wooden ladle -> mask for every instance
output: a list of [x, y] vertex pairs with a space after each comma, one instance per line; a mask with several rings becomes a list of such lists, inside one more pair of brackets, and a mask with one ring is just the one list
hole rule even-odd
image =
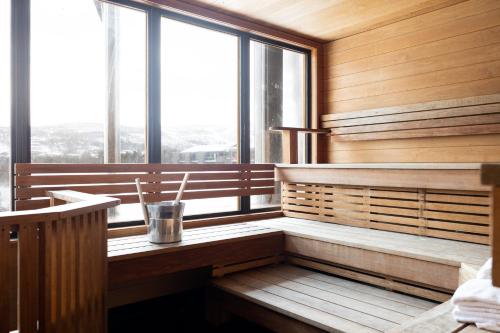
[[144, 219], [146, 225], [149, 225], [149, 218], [146, 205], [145, 202], [139, 178], [136, 178], [135, 181], [139, 197]]

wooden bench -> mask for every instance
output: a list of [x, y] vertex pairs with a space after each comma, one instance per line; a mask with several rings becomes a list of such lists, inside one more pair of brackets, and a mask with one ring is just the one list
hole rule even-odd
[[[188, 280], [184, 274], [190, 270], [201, 270], [200, 286], [212, 275], [224, 277], [215, 281], [209, 291], [210, 309], [227, 309], [277, 331], [384, 331], [388, 330], [415, 331], [429, 323], [425, 316], [432, 317], [432, 301], [444, 302], [461, 282], [471, 277], [489, 255], [490, 220], [492, 213], [490, 188], [479, 183], [479, 166], [470, 164], [442, 165], [322, 165], [312, 167], [285, 165], [277, 167], [276, 177], [281, 183], [283, 218], [231, 225], [186, 230], [186, 242], [174, 245], [151, 245], [144, 238], [144, 227], [132, 228], [132, 232], [119, 231], [122, 237], [109, 239], [110, 298], [115, 306], [159, 295], [158, 291], [175, 280]], [[116, 196], [126, 203], [138, 201], [131, 184], [138, 175], [148, 185], [148, 200], [171, 200], [185, 166], [163, 165], [138, 165], [82, 166], [20, 165], [16, 170], [16, 208], [38, 207], [58, 201], [46, 197], [46, 191], [52, 189], [86, 190], [94, 194]], [[190, 189], [187, 199], [274, 193], [270, 166], [190, 165], [188, 169], [198, 174]], [[352, 294], [360, 295], [361, 290], [371, 295], [370, 302], [378, 302], [384, 310], [397, 296], [413, 304], [428, 304], [413, 313], [385, 312], [382, 318], [366, 310], [374, 305]], [[317, 286], [335, 281], [351, 291], [352, 296], [336, 294], [335, 298]], [[278, 262], [283, 252], [289, 264], [271, 268], [250, 269]], [[460, 324], [453, 331], [473, 329]], [[306, 285], [312, 279], [316, 286]], [[436, 332], [452, 332], [445, 329]]]
[[[268, 264], [277, 260], [283, 251], [283, 235], [281, 231], [264, 226], [253, 225], [246, 223], [233, 224], [189, 229], [184, 231], [182, 242], [170, 244], [152, 244], [147, 240], [145, 235], [141, 235], [108, 239], [108, 267], [109, 275], [108, 282], [110, 307], [121, 305], [167, 294], [173, 291], [179, 292], [184, 289], [193, 288], [197, 283], [199, 287], [208, 283], [211, 276], [212, 270], [228, 272], [235, 266], [237, 271], [242, 263], [247, 268]], [[177, 273], [195, 270], [199, 273], [192, 276]]]
[[290, 261], [301, 265], [374, 284], [438, 301], [446, 301], [462, 280], [467, 278], [471, 271], [483, 264], [491, 254], [488, 246], [477, 244], [397, 233], [314, 221], [302, 219], [284, 217], [255, 222], [251, 224], [283, 230], [286, 236], [285, 247], [286, 253], [291, 256]]
[[[250, 223], [282, 230], [285, 234], [285, 255], [289, 264], [304, 267], [308, 270], [288, 266], [238, 273], [213, 282], [221, 308], [255, 320], [276, 331], [288, 331], [284, 327], [301, 327], [306, 331], [358, 332], [365, 331], [422, 332], [443, 332], [474, 331], [475, 327], [455, 322], [451, 316], [448, 300], [459, 284], [475, 275], [476, 270], [491, 254], [489, 243], [492, 209], [490, 188], [480, 183], [480, 166], [471, 164], [437, 165], [426, 164], [422, 165], [283, 165], [277, 167], [277, 179], [282, 182], [282, 206], [285, 217]], [[381, 291], [376, 286], [392, 290], [393, 295], [405, 294], [410, 299], [422, 298], [445, 303], [437, 308], [430, 306], [410, 319], [398, 322], [396, 315], [383, 318], [383, 323], [363, 315], [374, 315], [368, 310], [361, 316], [352, 314], [362, 305], [351, 295], [352, 301], [339, 304], [341, 297], [331, 297], [325, 300], [325, 293], [304, 285], [305, 279], [298, 281], [291, 270], [307, 275], [312, 273], [318, 281], [331, 281]], [[268, 275], [281, 275], [277, 280]]]
[[[119, 204], [119, 199], [65, 190], [48, 193], [51, 202], [61, 201], [67, 204], [34, 210], [16, 212], [0, 213], [0, 322], [0, 332], [7, 333], [16, 328], [27, 332], [36, 330], [37, 322], [48, 332], [72, 332], [80, 329], [91, 332], [105, 332], [107, 307], [121, 305], [191, 288], [196, 284], [204, 287], [212, 276], [212, 270], [226, 272], [247, 267], [255, 267], [276, 262], [283, 250], [283, 232], [278, 230], [244, 223], [187, 229], [184, 233], [182, 242], [170, 244], [150, 244], [144, 234], [107, 239], [107, 209]], [[11, 240], [12, 232], [18, 237]]]
[[[172, 245], [151, 245], [145, 238], [146, 229], [144, 225], [127, 228], [108, 229], [109, 240], [108, 249], [109, 299], [108, 306], [117, 306], [150, 298], [208, 283], [213, 266], [220, 270], [227, 270], [228, 265], [255, 260], [264, 262], [272, 260], [283, 251], [282, 232], [263, 227], [242, 224], [225, 226], [227, 224], [261, 217], [282, 215], [279, 211], [256, 214], [236, 215], [215, 219], [194, 220], [185, 223], [184, 242]], [[60, 196], [51, 199], [47, 191], [76, 191], [99, 197], [111, 197], [121, 200], [122, 204], [139, 203], [134, 180], [140, 178], [147, 202], [173, 200], [185, 172], [191, 173], [184, 197], [188, 201], [194, 199], [223, 198], [274, 194], [274, 164], [108, 164], [104, 165], [86, 164], [15, 164], [15, 210], [46, 208], [52, 204], [61, 204], [74, 199]], [[197, 228], [197, 227], [221, 223], [220, 227]]]

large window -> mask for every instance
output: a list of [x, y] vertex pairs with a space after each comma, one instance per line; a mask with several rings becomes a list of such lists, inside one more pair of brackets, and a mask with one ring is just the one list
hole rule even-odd
[[2, 50], [0, 53], [0, 211], [9, 210], [10, 206], [9, 167], [10, 169], [10, 79], [10, 0], [0, 0], [0, 49]]
[[[279, 133], [269, 131], [269, 127], [306, 127], [306, 121], [306, 56], [301, 53], [255, 41], [250, 41], [250, 112], [251, 162], [256, 163], [282, 163], [282, 154], [281, 137]], [[256, 196], [252, 198], [252, 208], [260, 208], [268, 206], [279, 205], [279, 188], [275, 196]], [[306, 163], [305, 135], [299, 137], [299, 163]]]
[[[238, 163], [238, 37], [233, 35], [208, 29], [162, 17], [161, 28], [161, 66], [162, 72], [161, 79], [162, 163]], [[236, 198], [218, 198], [214, 199], [192, 200], [186, 207], [186, 214], [202, 214], [238, 210], [238, 202]]]
[[146, 14], [142, 11], [91, 0], [50, 0], [50, 1], [31, 1], [31, 91], [32, 161], [51, 163], [112, 163], [145, 162], [146, 82]]
[[[16, 111], [12, 131], [27, 135], [14, 145], [16, 151], [10, 154], [9, 115], [9, 110], [8, 74], [8, 52], [0, 53], [0, 185], [0, 209], [5, 209], [10, 201], [9, 176], [9, 155], [14, 162], [65, 163], [273, 163], [281, 161], [281, 137], [268, 131], [269, 126], [306, 126], [307, 118], [309, 51], [249, 33], [130, 0], [78, 0], [20, 1], [0, 0], [0, 45], [8, 44], [9, 31], [9, 3], [15, 4], [16, 32], [22, 35], [21, 43], [13, 44], [15, 54], [31, 56], [13, 58], [13, 82], [29, 82], [31, 87], [16, 85], [15, 105]], [[276, 196], [218, 198], [188, 201], [186, 216], [213, 214], [247, 213], [255, 209], [277, 206]], [[123, 205], [109, 213], [112, 220], [121, 222], [142, 219], [139, 205]], [[301, 161], [305, 161], [306, 141], [300, 138]], [[25, 34], [29, 25], [30, 36]], [[30, 12], [25, 10], [30, 2]]]

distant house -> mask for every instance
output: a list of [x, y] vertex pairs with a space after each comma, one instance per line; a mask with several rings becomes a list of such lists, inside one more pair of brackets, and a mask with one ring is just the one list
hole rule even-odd
[[237, 145], [211, 144], [209, 145], [199, 145], [191, 147], [181, 152], [181, 163], [237, 163]]

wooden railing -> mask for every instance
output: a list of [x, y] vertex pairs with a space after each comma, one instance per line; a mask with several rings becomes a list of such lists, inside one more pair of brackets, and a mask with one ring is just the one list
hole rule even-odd
[[22, 210], [49, 207], [50, 201], [46, 193], [52, 191], [70, 190], [92, 194], [110, 196], [120, 199], [122, 204], [139, 202], [134, 179], [139, 178], [142, 184], [146, 202], [174, 200], [185, 172], [191, 172], [190, 177], [182, 200], [274, 194], [274, 164], [15, 164], [15, 210]]
[[17, 329], [20, 333], [29, 332], [106, 332], [107, 254], [107, 209], [120, 204], [118, 199], [81, 194], [73, 191], [49, 192], [50, 198], [71, 202], [64, 205], [29, 211], [0, 213], [0, 333], [6, 333]]

